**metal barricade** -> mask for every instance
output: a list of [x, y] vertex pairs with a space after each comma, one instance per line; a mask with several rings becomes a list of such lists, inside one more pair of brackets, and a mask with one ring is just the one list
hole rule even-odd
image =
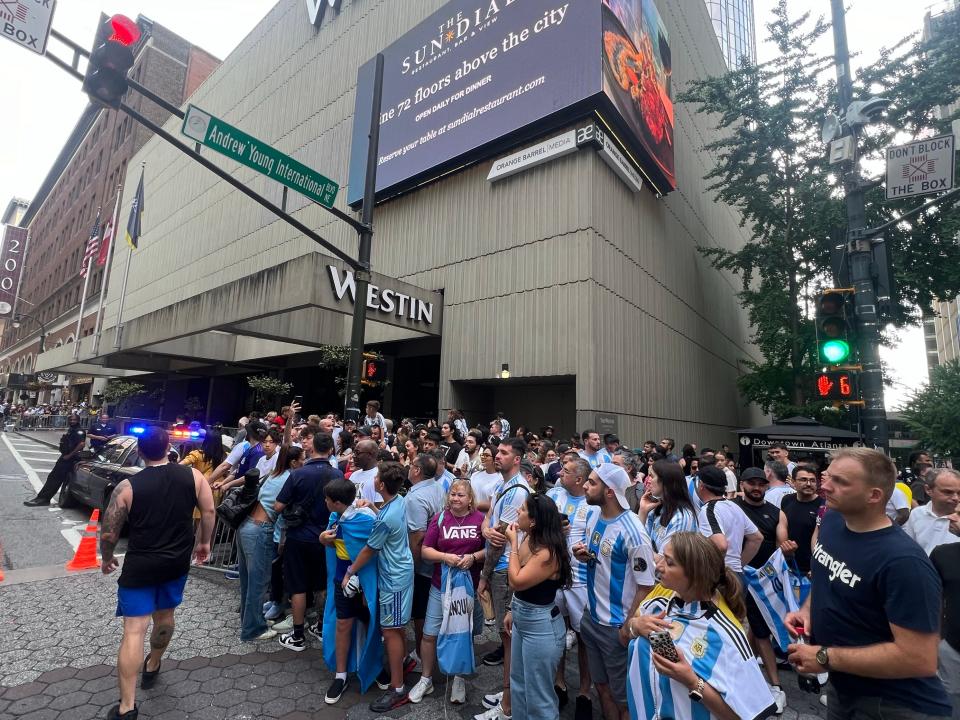
[[237, 552], [235, 543], [236, 531], [217, 516], [212, 539], [210, 556], [207, 562], [196, 567], [217, 571], [227, 570], [237, 563]]
[[[30, 415], [25, 413], [16, 417], [14, 429], [19, 430], [39, 431], [40, 430], [66, 430], [70, 415]], [[78, 416], [80, 420], [80, 427], [85, 429], [89, 427], [94, 416], [87, 414], [82, 414]]]

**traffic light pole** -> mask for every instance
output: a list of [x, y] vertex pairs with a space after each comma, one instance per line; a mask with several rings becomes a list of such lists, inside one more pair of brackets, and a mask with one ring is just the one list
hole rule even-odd
[[[844, 125], [844, 133], [852, 135], [854, 140], [854, 156], [843, 164], [848, 225], [847, 230], [847, 251], [851, 283], [855, 290], [854, 297], [858, 347], [861, 366], [860, 383], [864, 405], [861, 413], [862, 435], [866, 445], [889, 453], [889, 435], [884, 402], [882, 370], [879, 356], [880, 334], [871, 243], [866, 230], [865, 183], [860, 174], [858, 162], [857, 128]], [[853, 91], [843, 0], [831, 0], [832, 18], [840, 110], [842, 116], [851, 104]]]
[[382, 92], [384, 68], [384, 55], [378, 54], [376, 58], [373, 98], [368, 143], [368, 150], [363, 201], [361, 213], [361, 222], [366, 228], [359, 235], [358, 269], [355, 273], [356, 292], [352, 325], [350, 353], [346, 383], [344, 419], [360, 420], [359, 397], [364, 344], [368, 289], [371, 276], [371, 264], [372, 226], [375, 198]]

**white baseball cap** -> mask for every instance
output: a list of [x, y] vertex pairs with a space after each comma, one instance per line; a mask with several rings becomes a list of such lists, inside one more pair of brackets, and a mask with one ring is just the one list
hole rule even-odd
[[621, 507], [625, 510], [630, 510], [630, 506], [625, 494], [625, 490], [631, 485], [629, 477], [625, 470], [618, 465], [611, 463], [603, 463], [594, 471], [605, 485], [614, 491]]

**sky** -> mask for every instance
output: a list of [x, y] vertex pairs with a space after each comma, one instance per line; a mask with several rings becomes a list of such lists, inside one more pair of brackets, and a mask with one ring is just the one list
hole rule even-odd
[[[0, 113], [0, 208], [13, 196], [31, 200], [87, 103], [78, 82], [47, 60], [5, 39], [0, 39], [0, 67], [6, 68], [3, 95], [6, 112]], [[275, 4], [275, 0], [111, 0], [58, 0], [52, 27], [84, 47], [91, 46], [99, 13], [142, 14], [174, 31], [223, 59]], [[902, 35], [921, 28], [927, 2], [914, 4], [896, 0], [845, 0], [848, 8], [847, 26], [850, 51], [861, 55], [853, 60], [854, 68], [875, 58], [882, 47], [893, 45]], [[913, 388], [926, 381], [926, 363], [922, 331], [917, 328], [901, 332], [898, 346], [884, 350], [882, 356], [891, 369], [896, 385], [887, 390], [887, 408], [895, 408]], [[755, 0], [759, 60], [772, 57], [771, 47], [764, 47], [765, 25], [777, 0]], [[829, 14], [830, 0], [790, 0], [791, 13]], [[48, 50], [68, 60], [71, 54], [52, 39]], [[830, 51], [828, 34], [824, 51]]]

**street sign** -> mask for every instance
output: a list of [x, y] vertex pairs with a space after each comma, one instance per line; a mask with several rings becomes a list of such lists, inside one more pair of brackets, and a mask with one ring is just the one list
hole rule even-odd
[[915, 141], [901, 146], [886, 148], [886, 196], [887, 200], [941, 192], [951, 190], [954, 184], [955, 136], [951, 134], [928, 139]]
[[45, 53], [55, 7], [55, 0], [0, 0], [0, 28], [4, 37], [40, 55]]
[[338, 184], [287, 155], [200, 109], [189, 104], [181, 131], [184, 135], [298, 192], [328, 208], [332, 207], [339, 190]]

